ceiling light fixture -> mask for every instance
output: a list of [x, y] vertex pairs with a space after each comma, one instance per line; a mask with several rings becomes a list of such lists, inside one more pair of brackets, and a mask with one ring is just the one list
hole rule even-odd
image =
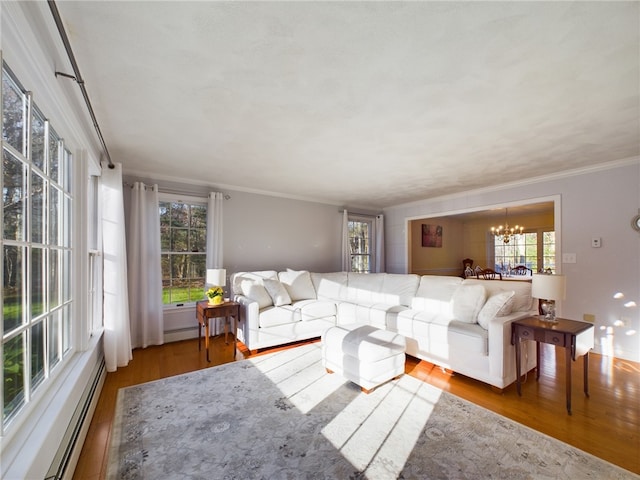
[[501, 239], [506, 244], [510, 243], [511, 238], [516, 235], [522, 234], [524, 227], [519, 225], [515, 225], [514, 227], [510, 227], [507, 220], [508, 214], [508, 209], [505, 209], [505, 225], [500, 225], [497, 227], [491, 227], [491, 233], [496, 237]]

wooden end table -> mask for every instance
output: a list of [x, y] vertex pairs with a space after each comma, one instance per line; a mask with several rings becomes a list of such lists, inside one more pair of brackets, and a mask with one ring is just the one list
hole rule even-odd
[[228, 317], [232, 317], [234, 321], [233, 338], [234, 336], [234, 347], [233, 358], [236, 359], [236, 348], [235, 348], [240, 310], [240, 303], [229, 301], [216, 305], [209, 304], [207, 300], [197, 302], [198, 338], [199, 352], [201, 349], [201, 339], [202, 327], [204, 327], [205, 333], [205, 339], [206, 359], [210, 363], [209, 348], [209, 319], [214, 318], [225, 318], [225, 343], [228, 344], [228, 338], [227, 321]]
[[[528, 317], [512, 322], [512, 338], [511, 343], [515, 345], [516, 367], [516, 382], [518, 395], [521, 396], [521, 340], [532, 340], [536, 342], [536, 380], [539, 379], [541, 367], [540, 342], [565, 347], [566, 355], [566, 407], [569, 415], [571, 415], [571, 360], [576, 361], [576, 336], [594, 327], [593, 323], [557, 318], [555, 323], [543, 321], [538, 317]], [[584, 371], [584, 393], [588, 398], [588, 361], [589, 351], [583, 355]]]

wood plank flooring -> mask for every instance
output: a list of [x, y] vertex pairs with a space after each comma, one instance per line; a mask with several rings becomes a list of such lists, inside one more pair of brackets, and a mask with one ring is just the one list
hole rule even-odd
[[[493, 391], [488, 385], [460, 375], [448, 373], [429, 363], [409, 356], [405, 367], [406, 373], [532, 428], [636, 473], [640, 474], [640, 364], [594, 354], [590, 354], [589, 371], [589, 399], [582, 393], [582, 358], [573, 363], [572, 416], [567, 415], [565, 404], [564, 350], [543, 344], [542, 354], [543, 362], [540, 379], [536, 382], [535, 371], [529, 373], [522, 386], [522, 397], [517, 396], [515, 385], [509, 386], [500, 394]], [[108, 374], [73, 479], [100, 480], [105, 477], [108, 449], [117, 393], [120, 388], [225, 363], [232, 361], [233, 350], [232, 342], [225, 346], [224, 335], [212, 338], [211, 363], [206, 362], [204, 350], [199, 353], [197, 339], [171, 343], [161, 346], [135, 350], [130, 365]], [[240, 349], [247, 358], [251, 354], [240, 344]]]

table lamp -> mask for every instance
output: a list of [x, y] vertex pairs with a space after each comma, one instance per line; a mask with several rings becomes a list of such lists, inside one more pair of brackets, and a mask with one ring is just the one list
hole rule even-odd
[[224, 293], [223, 288], [226, 284], [226, 269], [207, 269], [206, 276], [205, 287], [209, 287], [206, 291], [207, 296], [209, 299], [209, 303], [214, 304], [219, 304], [223, 302], [223, 295]]
[[566, 277], [562, 275], [544, 274], [534, 274], [532, 281], [532, 296], [539, 299], [539, 309], [544, 316], [542, 320], [553, 323], [556, 323], [555, 314], [555, 301], [565, 299], [566, 285]]

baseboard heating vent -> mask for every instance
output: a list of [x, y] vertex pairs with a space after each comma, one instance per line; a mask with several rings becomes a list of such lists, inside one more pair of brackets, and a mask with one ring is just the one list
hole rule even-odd
[[57, 452], [44, 480], [62, 480], [72, 478], [91, 420], [97, 404], [102, 386], [106, 377], [106, 367], [104, 357], [96, 366], [92, 375], [92, 381], [87, 384], [79, 401]]

